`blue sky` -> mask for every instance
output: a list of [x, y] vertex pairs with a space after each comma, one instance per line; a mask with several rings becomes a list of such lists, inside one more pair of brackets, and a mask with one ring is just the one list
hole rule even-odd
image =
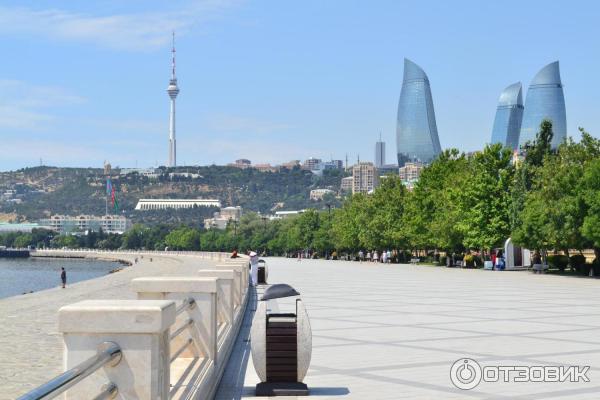
[[600, 28], [596, 21], [600, 8], [595, 2], [569, 1], [332, 1], [155, 0], [35, 1], [4, 1], [0, 4], [0, 42], [4, 53], [0, 69], [0, 171], [38, 165], [41, 157], [46, 165], [100, 167], [105, 159], [122, 167], [164, 165], [167, 157], [169, 100], [165, 91], [169, 78], [171, 29], [177, 30], [177, 72], [181, 91], [178, 98], [177, 131], [179, 164], [222, 164], [244, 156], [255, 162], [281, 162], [313, 156], [328, 158], [373, 159], [374, 145], [380, 130], [387, 145], [388, 163], [395, 159], [395, 121], [405, 56], [426, 70], [431, 83], [441, 147], [456, 147], [467, 151], [481, 148], [490, 138], [497, 99], [503, 87], [520, 80], [525, 88], [538, 70], [548, 63], [559, 59], [566, 100], [568, 133], [578, 139], [578, 125], [600, 137], [600, 98], [598, 39]]

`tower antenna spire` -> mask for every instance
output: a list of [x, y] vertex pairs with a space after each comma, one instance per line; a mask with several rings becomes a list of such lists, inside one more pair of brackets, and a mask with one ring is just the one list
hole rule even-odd
[[176, 52], [175, 47], [175, 31], [172, 31], [172, 79], [176, 79], [176, 75], [175, 71], [176, 67], [176, 61], [175, 56]]

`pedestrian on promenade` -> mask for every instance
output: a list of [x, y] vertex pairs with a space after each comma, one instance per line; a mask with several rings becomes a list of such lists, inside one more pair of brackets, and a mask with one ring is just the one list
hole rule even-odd
[[251, 274], [251, 278], [252, 286], [256, 286], [257, 285], [258, 265], [258, 256], [256, 252], [252, 251], [249, 254], [250, 258]]
[[360, 262], [362, 263], [364, 260], [364, 252], [361, 250], [360, 249], [358, 253], [359, 261]]
[[64, 288], [66, 287], [66, 283], [67, 277], [66, 272], [64, 268], [65, 267], [61, 267], [61, 272], [60, 276], [62, 283], [62, 288]]
[[495, 258], [495, 264], [494, 266], [496, 270], [504, 270], [505, 268], [505, 261], [502, 252], [502, 250], [498, 250], [498, 251]]
[[387, 262], [390, 263], [391, 263], [392, 255], [391, 251], [389, 250], [387, 250], [386, 254], [387, 258]]
[[387, 262], [387, 251], [383, 250], [385, 251], [382, 251], [382, 263], [386, 264]]
[[366, 261], [369, 262], [371, 261], [371, 253], [369, 250], [366, 255]]
[[379, 254], [377, 250], [375, 250], [373, 254], [373, 260], [376, 264], [377, 263], [379, 262]]

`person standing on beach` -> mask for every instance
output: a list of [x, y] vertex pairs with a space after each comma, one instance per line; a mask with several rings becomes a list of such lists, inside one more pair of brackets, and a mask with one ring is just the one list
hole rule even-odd
[[66, 281], [67, 279], [66, 272], [64, 268], [65, 267], [61, 267], [61, 273], [60, 275], [62, 283], [62, 288], [65, 288], [66, 286]]

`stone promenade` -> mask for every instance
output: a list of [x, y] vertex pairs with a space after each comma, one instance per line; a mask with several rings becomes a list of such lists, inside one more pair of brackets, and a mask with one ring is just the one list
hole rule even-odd
[[[313, 332], [313, 357], [306, 381], [316, 398], [343, 399], [598, 399], [600, 395], [600, 281], [518, 272], [500, 272], [419, 266], [370, 264], [352, 262], [266, 258], [270, 268], [269, 283], [289, 283], [300, 292], [310, 315]], [[482, 383], [474, 389], [465, 391], [457, 389], [450, 382], [450, 369], [455, 360], [468, 356], [484, 366], [501, 365], [505, 366], [590, 365], [589, 383]], [[252, 397], [257, 380], [249, 352], [247, 318], [217, 395], [218, 400]]]
[[216, 261], [206, 260], [193, 256], [168, 256], [146, 255], [142, 258], [138, 255], [118, 254], [118, 258], [132, 261], [137, 257], [139, 261], [136, 265], [126, 268], [119, 272], [98, 278], [69, 285], [66, 289], [56, 288], [0, 300], [0, 381], [2, 385], [0, 392], [0, 400], [13, 399], [63, 372], [62, 365], [63, 352], [61, 335], [57, 332], [58, 316], [58, 309], [65, 305], [88, 299], [135, 299], [135, 293], [130, 290], [130, 283], [133, 278], [144, 276], [177, 275], [195, 275], [199, 268], [214, 265]]

